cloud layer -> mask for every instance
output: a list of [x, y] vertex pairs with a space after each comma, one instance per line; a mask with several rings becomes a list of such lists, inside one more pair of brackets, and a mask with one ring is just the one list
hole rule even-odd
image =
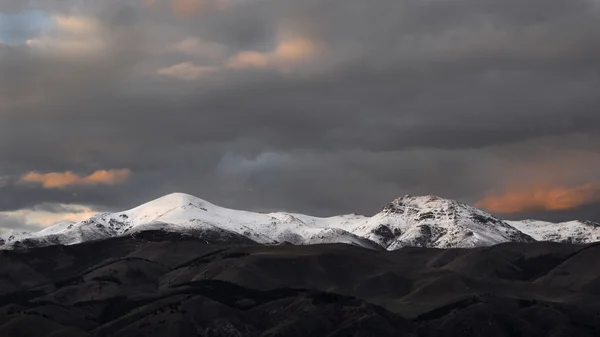
[[98, 170], [86, 176], [80, 176], [70, 171], [62, 172], [41, 173], [35, 172], [30, 172], [24, 175], [20, 178], [20, 182], [27, 183], [40, 184], [43, 188], [50, 189], [57, 189], [80, 185], [113, 185], [121, 183], [129, 179], [131, 175], [131, 171], [127, 169], [122, 169], [118, 170]]
[[[371, 3], [355, 0], [280, 0], [30, 1], [8, 0], [0, 2], [0, 29], [0, 195], [0, 211], [26, 210], [44, 202], [86, 205], [95, 209], [123, 209], [173, 191], [187, 192], [225, 206], [259, 210], [280, 209], [324, 215], [349, 212], [374, 213], [390, 199], [403, 194], [435, 194], [485, 206], [492, 211], [515, 213], [511, 217], [531, 216], [560, 221], [573, 216], [600, 219], [595, 197], [567, 204], [568, 212], [555, 210], [555, 189], [564, 188], [566, 194], [578, 201], [579, 186], [597, 186], [600, 182], [600, 75], [600, 7], [595, 0], [489, 0], [441, 1], [383, 0]], [[134, 172], [123, 184], [90, 183], [89, 172], [123, 166]], [[32, 183], [19, 185], [18, 181], [32, 171]], [[528, 197], [537, 186], [544, 186], [539, 197]]]
[[495, 213], [508, 214], [537, 211], [562, 211], [575, 209], [579, 207], [600, 203], [600, 187], [592, 184], [586, 184], [581, 186], [569, 187], [550, 187], [544, 186], [518, 187], [499, 194], [490, 194], [476, 204], [476, 206]]

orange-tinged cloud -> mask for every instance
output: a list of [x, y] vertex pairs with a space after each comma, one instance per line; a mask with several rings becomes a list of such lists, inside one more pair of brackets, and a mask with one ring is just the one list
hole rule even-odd
[[287, 60], [297, 60], [306, 58], [312, 56], [316, 50], [316, 46], [313, 42], [305, 38], [295, 39], [296, 40], [287, 41], [278, 46], [277, 50], [275, 52], [276, 55], [281, 58]]
[[54, 17], [54, 21], [56, 25], [59, 29], [67, 31], [73, 33], [96, 33], [99, 28], [99, 24], [95, 19], [86, 17], [76, 16], [64, 16], [58, 15]]
[[98, 20], [93, 17], [56, 15], [52, 17], [52, 24], [41, 34], [36, 37], [27, 40], [25, 44], [33, 51], [37, 53], [52, 54], [63, 57], [63, 56], [74, 57], [78, 58], [84, 56], [94, 56], [106, 50], [110, 45], [104, 30]]
[[317, 53], [318, 47], [314, 42], [306, 38], [298, 38], [281, 42], [276, 49], [270, 52], [264, 53], [252, 51], [246, 51], [239, 53], [233, 57], [227, 62], [227, 66], [234, 69], [253, 68], [265, 68], [269, 67], [284, 68], [293, 64], [310, 59]]
[[172, 0], [171, 4], [171, 8], [174, 13], [183, 15], [192, 14], [200, 12], [204, 9], [205, 5], [204, 0]]
[[18, 219], [21, 219], [23, 223], [29, 224], [35, 226], [47, 227], [55, 224], [59, 222], [69, 221], [78, 222], [89, 218], [97, 214], [98, 212], [88, 206], [83, 205], [71, 204], [68, 205], [64, 204], [60, 206], [65, 206], [65, 212], [54, 212], [42, 211], [35, 209], [24, 209], [8, 212], [0, 212], [0, 216], [4, 215]]
[[188, 16], [203, 12], [227, 10], [231, 5], [230, 0], [141, 0], [143, 6], [169, 10], [173, 13], [183, 16]]
[[191, 62], [184, 62], [172, 66], [160, 69], [157, 72], [159, 75], [176, 78], [183, 80], [195, 80], [207, 75], [211, 74], [217, 71], [216, 67], [196, 66]]
[[29, 172], [21, 177], [20, 182], [41, 184], [45, 189], [57, 189], [79, 185], [113, 185], [121, 183], [129, 179], [132, 173], [129, 169], [122, 169], [118, 170], [98, 170], [87, 176], [80, 176], [70, 171], [62, 172], [41, 173], [35, 172]]
[[[216, 66], [198, 66], [191, 62], [184, 62], [163, 68], [157, 70], [157, 74], [182, 80], [197, 80], [207, 75], [213, 74], [224, 69], [247, 69], [251, 68], [270, 69], [276, 69], [285, 72], [290, 72], [297, 66], [313, 58], [319, 49], [318, 45], [312, 41], [306, 38], [298, 38], [283, 41], [273, 50], [269, 52], [242, 51], [230, 58], [220, 65]], [[217, 44], [203, 43], [198, 39], [190, 38], [182, 41], [175, 47], [178, 51], [190, 54], [203, 55], [217, 57], [225, 53], [227, 47]]]
[[490, 194], [477, 203], [476, 207], [482, 208], [491, 212], [503, 214], [511, 214], [532, 211], [561, 211], [568, 210], [596, 203], [600, 203], [600, 185], [591, 183], [573, 187], [551, 187], [543, 185], [539, 185], [528, 187], [520, 187], [512, 188], [502, 193], [494, 193]]

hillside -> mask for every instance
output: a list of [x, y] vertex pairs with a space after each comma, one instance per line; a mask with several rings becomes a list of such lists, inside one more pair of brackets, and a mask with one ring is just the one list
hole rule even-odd
[[160, 231], [191, 236], [202, 239], [208, 243], [253, 243], [269, 245], [286, 243], [297, 245], [344, 243], [372, 249], [395, 250], [404, 247], [467, 248], [493, 245], [506, 242], [523, 242], [544, 241], [569, 242], [582, 244], [594, 242], [600, 238], [600, 225], [589, 222], [572, 222], [556, 224], [536, 221], [503, 221], [481, 210], [459, 202], [434, 196], [405, 196], [394, 200], [383, 207], [380, 212], [370, 217], [359, 215], [343, 215], [324, 218], [284, 212], [260, 213], [224, 208], [190, 195], [175, 193], [157, 199], [123, 212], [99, 214], [79, 223], [64, 222], [35, 233], [11, 233], [0, 236], [0, 249], [36, 247], [60, 244], [68, 245], [129, 235], [146, 231]]
[[144, 231], [133, 235], [69, 246], [58, 246], [0, 252], [0, 336], [39, 336], [41, 331], [47, 336], [211, 336], [215, 337], [306, 336], [356, 337], [363, 336], [461, 337], [480, 336], [508, 337], [517, 336], [600, 336], [600, 283], [599, 246], [549, 243], [508, 243], [474, 249], [450, 249], [403, 248], [392, 252], [370, 250], [350, 245], [212, 245], [202, 239], [159, 231]]

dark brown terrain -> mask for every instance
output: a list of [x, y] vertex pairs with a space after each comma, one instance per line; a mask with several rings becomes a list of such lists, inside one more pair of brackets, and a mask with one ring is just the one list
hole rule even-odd
[[371, 250], [345, 245], [294, 246], [290, 245], [264, 246], [246, 244], [208, 245], [203, 240], [156, 232], [146, 232], [133, 237], [125, 237], [71, 246], [56, 246], [0, 252], [0, 336], [128, 336], [332, 336], [462, 336], [528, 336], [600, 336], [600, 244], [583, 246], [552, 243], [509, 243], [486, 248], [441, 250], [436, 249], [406, 248], [391, 252]]

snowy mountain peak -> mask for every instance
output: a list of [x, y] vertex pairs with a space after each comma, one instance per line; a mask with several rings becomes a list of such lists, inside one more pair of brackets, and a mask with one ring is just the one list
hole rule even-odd
[[179, 207], [196, 206], [194, 207], [214, 206], [214, 205], [204, 200], [188, 194], [182, 193], [172, 193], [156, 199], [155, 199], [133, 209], [152, 208], [165, 208], [170, 209]]
[[460, 204], [455, 200], [447, 199], [434, 195], [414, 196], [410, 195], [406, 195], [395, 199], [390, 203], [393, 204], [402, 206], [423, 207], [436, 207], [446, 205], [451, 205]]
[[395, 199], [383, 208], [383, 212], [394, 213], [402, 213], [407, 210], [417, 210], [421, 212], [426, 211], [435, 211], [437, 212], [442, 211], [454, 213], [459, 209], [461, 209], [468, 213], [473, 213], [480, 214], [492, 217], [492, 216], [478, 209], [451, 199], [448, 199], [433, 195], [417, 196], [406, 195]]
[[600, 241], [600, 224], [590, 221], [579, 221], [579, 220], [556, 223], [527, 219], [522, 221], [507, 221], [509, 224], [523, 232], [525, 232], [532, 236], [535, 240], [542, 241], [564, 242], [582, 244], [593, 242]]
[[365, 223], [357, 227], [355, 233], [368, 238], [391, 250], [407, 246], [436, 247], [442, 248], [455, 247], [468, 247], [485, 246], [508, 241], [526, 242], [533, 241], [531, 237], [519, 231], [503, 221], [481, 210], [454, 200], [442, 198], [434, 195], [418, 196], [407, 195], [396, 199], [386, 205], [380, 213], [372, 217]]
[[587, 226], [594, 228], [600, 228], [600, 223], [594, 222], [587, 220], [579, 220], [577, 221]]
[[183, 193], [172, 193], [123, 212], [99, 214], [78, 223], [64, 222], [35, 233], [16, 233], [0, 236], [0, 248], [30, 247], [57, 244], [72, 244], [118, 236], [129, 235], [145, 231], [162, 231], [195, 236], [210, 242], [275, 244], [285, 242], [296, 244], [348, 243], [365, 247], [393, 250], [408, 246], [447, 248], [487, 246], [505, 242], [528, 242], [536, 240], [561, 241], [584, 243], [600, 240], [600, 224], [587, 221], [574, 221], [557, 224], [530, 220], [519, 222], [509, 222], [501, 220], [479, 209], [454, 200], [442, 198], [434, 195], [418, 196], [405, 195], [394, 200], [386, 205], [381, 212], [371, 217], [356, 215], [345, 215], [322, 218], [284, 212], [260, 213], [223, 208], [202, 199]]

